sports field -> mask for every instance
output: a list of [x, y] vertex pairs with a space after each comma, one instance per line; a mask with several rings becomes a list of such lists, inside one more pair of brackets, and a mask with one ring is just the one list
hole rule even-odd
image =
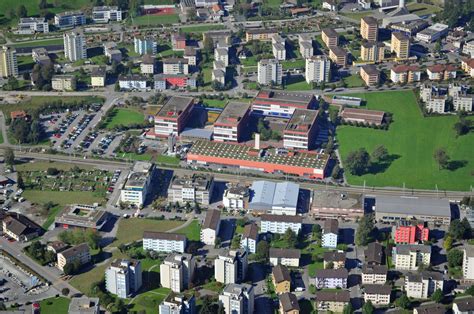
[[[370, 152], [378, 145], [385, 145], [393, 160], [385, 171], [361, 176], [356, 176], [346, 173], [349, 183], [356, 185], [363, 185], [365, 180], [367, 186], [383, 186], [402, 187], [405, 182], [406, 188], [431, 189], [448, 190], [468, 190], [473, 183], [474, 167], [474, 133], [456, 138], [453, 126], [457, 121], [457, 116], [423, 117], [417, 104], [413, 91], [392, 91], [356, 94], [350, 95], [367, 99], [367, 108], [386, 111], [393, 113], [393, 121], [388, 131], [348, 126], [340, 126], [337, 130], [337, 140], [340, 145], [340, 152], [344, 160], [349, 152], [365, 147]], [[448, 169], [439, 170], [437, 164], [433, 158], [434, 150], [440, 147], [446, 148], [451, 161]]]

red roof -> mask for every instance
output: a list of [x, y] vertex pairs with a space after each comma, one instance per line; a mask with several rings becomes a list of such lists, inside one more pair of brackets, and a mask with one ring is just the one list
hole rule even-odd
[[12, 119], [25, 118], [26, 116], [26, 112], [21, 110], [19, 111], [12, 111], [10, 114], [11, 119], [14, 120]]
[[415, 65], [397, 65], [392, 68], [392, 69], [394, 72], [399, 73], [411, 71], [419, 71], [419, 67]]
[[472, 59], [464, 59], [463, 62], [467, 64], [470, 68], [474, 68], [474, 58], [470, 58]]
[[450, 65], [441, 64], [438, 64], [428, 67], [428, 70], [433, 73], [438, 73], [446, 71], [456, 71], [456, 66], [449, 64]]

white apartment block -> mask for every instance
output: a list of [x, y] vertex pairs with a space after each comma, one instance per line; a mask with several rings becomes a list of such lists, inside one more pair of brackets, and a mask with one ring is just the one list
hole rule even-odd
[[331, 62], [324, 56], [313, 56], [306, 59], [305, 72], [305, 78], [307, 83], [309, 84], [312, 82], [320, 83], [323, 82], [329, 82], [330, 78], [330, 72]]
[[114, 261], [106, 270], [105, 275], [105, 284], [106, 290], [120, 298], [127, 298], [133, 293], [137, 292], [140, 288], [142, 284], [142, 273], [141, 264], [139, 260], [119, 260]]
[[122, 11], [116, 6], [102, 6], [100, 7], [94, 7], [92, 13], [92, 18], [95, 23], [108, 23], [111, 21], [121, 21], [122, 19]]
[[302, 58], [307, 59], [313, 57], [314, 53], [314, 50], [313, 46], [312, 41], [301, 41], [299, 44], [299, 50], [302, 57]]
[[226, 208], [231, 209], [236, 209], [238, 210], [246, 208], [249, 200], [249, 189], [244, 186], [231, 186], [224, 191], [223, 200], [223, 204]]
[[148, 162], [137, 162], [124, 183], [121, 189], [120, 196], [120, 201], [128, 204], [132, 204], [138, 207], [142, 207], [144, 205], [153, 176], [153, 172], [155, 168], [153, 164]]
[[189, 289], [193, 279], [195, 267], [195, 261], [194, 257], [190, 254], [172, 254], [165, 258], [165, 259], [160, 266], [160, 283], [162, 287], [168, 288], [177, 293], [181, 292], [186, 289]]
[[272, 44], [272, 50], [274, 58], [281, 61], [282, 60], [286, 60], [286, 50], [285, 45], [277, 42]]
[[57, 265], [60, 270], [64, 272], [64, 267], [68, 264], [76, 263], [74, 262], [78, 261], [79, 265], [83, 265], [91, 261], [90, 251], [87, 243], [84, 243], [77, 245], [60, 252], [57, 255]]
[[220, 227], [220, 211], [216, 210], [208, 210], [203, 224], [201, 229], [200, 238], [201, 242], [207, 245], [215, 245], [217, 237], [219, 233]]
[[147, 86], [147, 82], [146, 77], [144, 77], [140, 75], [122, 75], [118, 77], [119, 85], [119, 86], [121, 90], [142, 90], [140, 91], [146, 90]]
[[335, 248], [337, 247], [338, 235], [334, 233], [326, 233], [328, 234], [323, 234], [322, 239], [322, 247], [329, 248]]
[[368, 284], [373, 284], [382, 285], [386, 283], [387, 279], [387, 274], [388, 270], [386, 266], [382, 265], [378, 265], [370, 266], [364, 265], [361, 275], [361, 281], [363, 285]]
[[67, 32], [63, 34], [64, 48], [65, 58], [72, 62], [83, 59], [87, 58], [87, 50], [84, 36], [80, 33], [72, 31], [74, 32]]
[[334, 219], [330, 219], [325, 221], [323, 229], [322, 240], [321, 246], [325, 248], [336, 248], [338, 243], [338, 221]]
[[386, 305], [390, 304], [391, 288], [391, 286], [387, 285], [367, 285], [365, 286], [364, 287], [364, 301], [366, 302], [371, 301], [372, 304], [376, 306], [381, 305]]
[[221, 252], [215, 260], [215, 277], [216, 281], [224, 284], [237, 283], [244, 281], [247, 273], [248, 263], [248, 256], [246, 250], [233, 250]]
[[426, 272], [428, 271], [419, 273], [409, 274], [405, 277], [405, 289], [407, 296], [411, 298], [422, 299], [428, 299], [435, 291], [439, 289], [443, 291], [444, 280], [443, 279], [443, 274], [435, 272]]
[[180, 294], [170, 293], [163, 301], [159, 306], [159, 314], [196, 314], [195, 303], [195, 299], [194, 295], [190, 293], [188, 294]]
[[427, 101], [426, 102], [426, 109], [428, 112], [441, 113], [445, 113], [446, 111], [446, 103], [447, 97], [443, 95], [444, 96], [431, 96], [431, 98]]
[[460, 95], [456, 97], [453, 97], [453, 104], [454, 110], [459, 111], [464, 111], [468, 112], [473, 111], [474, 98], [473, 95]]
[[244, 228], [244, 231], [241, 238], [241, 243], [240, 247], [250, 253], [256, 253], [256, 249], [258, 241], [258, 226], [253, 223], [249, 223], [251, 224], [247, 224]]
[[431, 247], [427, 245], [397, 245], [393, 250], [392, 257], [393, 255], [393, 261], [396, 270], [409, 270], [416, 271], [421, 264], [426, 266], [430, 264], [431, 256]]
[[143, 250], [151, 250], [157, 252], [164, 252], [168, 253], [175, 252], [184, 253], [186, 248], [187, 240], [186, 236], [182, 234], [170, 233], [159, 232], [149, 231], [145, 231], [143, 237]]
[[59, 28], [70, 28], [86, 24], [86, 18], [84, 13], [80, 11], [71, 11], [69, 12], [64, 12], [56, 14], [54, 20], [54, 25]]
[[18, 24], [18, 33], [21, 34], [45, 33], [49, 33], [49, 26], [47, 21], [43, 18], [35, 18], [30, 17], [26, 18], [20, 18], [20, 22]]
[[175, 176], [169, 186], [168, 191], [168, 201], [173, 203], [177, 202], [180, 204], [184, 204], [188, 203], [192, 204], [197, 203], [204, 205], [209, 205], [212, 197], [212, 193], [214, 188], [214, 182], [213, 177], [209, 176], [202, 176], [196, 175], [192, 177], [181, 177]]
[[134, 37], [134, 52], [140, 55], [149, 54], [156, 54], [157, 52], [157, 42], [154, 38], [140, 37]]
[[261, 216], [261, 233], [268, 233], [266, 232], [274, 233], [283, 234], [288, 230], [286, 229], [291, 229], [295, 234], [299, 233], [302, 227], [302, 217], [298, 216], [274, 215], [265, 214]]
[[226, 67], [229, 65], [229, 48], [227, 47], [219, 47], [214, 50], [214, 60], [223, 62]]
[[283, 78], [282, 65], [275, 59], [263, 59], [258, 62], [258, 83], [261, 85], [269, 85], [273, 84], [280, 85], [282, 84], [282, 76]]
[[171, 75], [182, 74], [186, 75], [190, 73], [189, 72], [188, 60], [184, 58], [169, 58], [163, 60], [163, 74], [169, 74]]
[[286, 249], [270, 248], [269, 253], [269, 261], [272, 266], [282, 265], [290, 267], [299, 267], [300, 263], [301, 254], [300, 250], [296, 249]]
[[249, 314], [254, 313], [254, 293], [253, 286], [248, 284], [230, 284], [225, 287], [223, 291], [219, 296], [219, 301], [223, 306], [226, 314]]
[[474, 248], [473, 246], [469, 246], [464, 248], [463, 253], [463, 263], [462, 267], [463, 273], [463, 279], [470, 280], [474, 280]]
[[18, 76], [18, 65], [16, 52], [15, 48], [6, 46], [2, 46], [0, 50], [0, 77], [3, 77]]
[[74, 91], [76, 88], [76, 77], [73, 75], [54, 75], [51, 81], [51, 85], [53, 90], [62, 91]]

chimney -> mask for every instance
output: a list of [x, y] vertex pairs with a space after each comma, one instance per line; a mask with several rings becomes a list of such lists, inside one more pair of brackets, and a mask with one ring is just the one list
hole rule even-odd
[[257, 150], [261, 149], [260, 148], [260, 135], [259, 133], [255, 133], [255, 144], [254, 148]]

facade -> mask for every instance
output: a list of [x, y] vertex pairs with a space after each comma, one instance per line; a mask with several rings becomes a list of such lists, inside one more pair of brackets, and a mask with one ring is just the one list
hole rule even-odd
[[257, 114], [285, 118], [291, 118], [296, 109], [312, 109], [316, 107], [317, 101], [313, 95], [294, 92], [271, 91], [267, 90], [260, 90], [252, 103], [252, 111]]
[[226, 67], [227, 66], [229, 65], [229, 48], [227, 47], [219, 47], [215, 49], [214, 50], [214, 60], [217, 61], [222, 61]]
[[312, 82], [318, 83], [325, 82], [330, 82], [330, 75], [331, 63], [329, 59], [324, 56], [312, 56], [306, 59], [305, 68], [305, 78], [307, 83], [309, 84]]
[[146, 54], [145, 54], [142, 59], [142, 61], [140, 64], [140, 70], [141, 74], [151, 74], [151, 75], [155, 73], [155, 69], [156, 65], [155, 59], [152, 55]]
[[254, 312], [254, 293], [253, 286], [248, 284], [228, 284], [223, 291], [219, 296], [219, 303], [222, 304], [225, 312], [225, 314], [250, 314]]
[[361, 17], [360, 33], [363, 39], [365, 39], [369, 41], [377, 42], [378, 40], [378, 24], [376, 19], [370, 16], [366, 16], [362, 18]]
[[258, 241], [258, 226], [253, 223], [252, 223], [245, 225], [243, 234], [242, 234], [240, 247], [250, 253], [256, 253], [256, 249]]
[[207, 245], [215, 245], [216, 241], [220, 228], [220, 211], [214, 210], [208, 210], [203, 224], [201, 229], [200, 238], [201, 242]]
[[49, 33], [49, 26], [47, 21], [43, 18], [36, 18], [29, 17], [25, 18], [20, 18], [20, 20], [18, 24], [18, 33], [21, 34], [48, 33]]
[[316, 292], [316, 309], [319, 311], [325, 312], [342, 313], [344, 308], [350, 301], [350, 295], [349, 291], [343, 290], [337, 291], [320, 291]]
[[299, 44], [299, 50], [302, 57], [302, 58], [307, 59], [313, 57], [314, 53], [314, 49], [312, 39], [311, 39], [307, 41], [300, 41]]
[[59, 269], [63, 272], [66, 265], [71, 264], [78, 263], [76, 264], [83, 265], [89, 263], [91, 259], [88, 243], [83, 243], [81, 244], [77, 245], [62, 251], [57, 254], [57, 264]]
[[344, 268], [338, 269], [320, 269], [316, 270], [316, 274], [314, 279], [310, 278], [315, 285], [317, 289], [333, 289], [340, 288], [347, 289], [348, 270]]
[[171, 35], [171, 39], [172, 47], [173, 51], [185, 51], [186, 47], [186, 36], [183, 34], [177, 33], [175, 33]]
[[462, 267], [463, 273], [463, 278], [467, 280], [474, 280], [474, 247], [472, 246], [468, 246], [463, 249], [463, 263]]
[[424, 271], [420, 273], [412, 273], [408, 274], [405, 278], [405, 289], [407, 296], [411, 298], [422, 299], [428, 299], [435, 291], [439, 289], [443, 292], [443, 284], [444, 282], [442, 273]]
[[381, 305], [386, 305], [390, 304], [390, 300], [391, 292], [392, 287], [388, 285], [375, 285], [369, 284], [371, 285], [365, 285], [363, 289], [364, 291], [364, 302], [372, 301], [371, 302], [372, 304], [376, 306]]
[[167, 137], [171, 135], [178, 136], [184, 129], [190, 117], [191, 112], [194, 106], [194, 99], [189, 97], [172, 96], [165, 104], [160, 110], [155, 117], [155, 125], [154, 132], [156, 136]]
[[346, 67], [348, 62], [347, 57], [347, 51], [342, 48], [338, 46], [334, 46], [329, 48], [329, 57], [333, 63], [337, 65], [342, 67]]
[[279, 42], [277, 42], [272, 44], [272, 50], [274, 58], [279, 61], [286, 60], [286, 49], [285, 45]]
[[163, 74], [169, 74], [173, 75], [180, 74], [185, 74], [185, 75], [189, 74], [189, 72], [188, 59], [184, 58], [167, 58], [162, 60], [163, 64]]
[[402, 84], [407, 83], [411, 83], [420, 81], [421, 77], [421, 71], [418, 66], [414, 65], [408, 66], [410, 65], [397, 65], [399, 66], [394, 66], [391, 70], [390, 79], [395, 83], [400, 83]]
[[224, 250], [217, 257], [214, 262], [215, 277], [216, 281], [225, 284], [236, 283], [240, 283], [244, 281], [246, 277], [247, 273], [248, 263], [248, 253], [244, 250], [229, 250], [231, 251]]
[[261, 85], [270, 85], [274, 84], [277, 85], [281, 85], [283, 76], [282, 71], [282, 66], [277, 59], [263, 59], [258, 62], [258, 77], [257, 82]]
[[472, 78], [473, 76], [474, 78], [474, 59], [465, 59], [461, 60], [461, 66], [463, 71]]
[[362, 269], [361, 276], [361, 282], [363, 285], [370, 284], [382, 285], [386, 283], [388, 270], [387, 266], [383, 265], [376, 265], [372, 266], [364, 265]]
[[138, 37], [134, 37], [134, 52], [140, 55], [149, 54], [156, 54], [157, 52], [157, 43], [155, 39], [150, 37], [142, 37], [136, 36]]
[[100, 66], [99, 67], [95, 67], [92, 69], [91, 76], [91, 86], [94, 87], [104, 87], [106, 83], [106, 67]]
[[294, 294], [287, 292], [280, 295], [279, 296], [279, 313], [282, 314], [298, 314], [300, 313], [300, 309], [297, 297]]
[[136, 162], [133, 169], [129, 174], [121, 189], [120, 196], [120, 201], [128, 204], [132, 204], [138, 207], [142, 207], [144, 205], [153, 176], [155, 168], [154, 164], [147, 162]]
[[82, 33], [74, 32], [68, 32], [64, 33], [63, 37], [64, 43], [64, 48], [65, 58], [72, 62], [78, 61], [78, 60], [87, 58], [87, 52], [85, 39]]
[[350, 108], [345, 107], [340, 115], [344, 121], [359, 123], [369, 124], [374, 125], [380, 125], [384, 123], [385, 112], [381, 111], [364, 109]]
[[299, 191], [299, 185], [291, 182], [282, 182], [260, 181], [254, 181], [249, 189], [252, 195], [248, 207], [249, 211], [268, 213], [275, 215], [287, 215], [292, 216], [296, 215]]
[[437, 64], [426, 68], [427, 73], [429, 80], [436, 81], [455, 79], [457, 76], [457, 70], [456, 66], [449, 64], [448, 65], [442, 64]]
[[[345, 266], [346, 258], [346, 254], [342, 251], [337, 252], [335, 251], [327, 251], [329, 252], [324, 252], [323, 257], [323, 265], [324, 269], [331, 268], [335, 269], [344, 268]], [[329, 267], [331, 262], [332, 266], [333, 267]]]
[[265, 214], [261, 216], [261, 232], [264, 233], [268, 232], [273, 233], [283, 234], [288, 230], [286, 229], [291, 229], [295, 234], [299, 233], [302, 227], [302, 216], [275, 215]]
[[413, 271], [418, 270], [420, 265], [429, 265], [431, 258], [431, 247], [427, 245], [412, 245], [404, 244], [402, 245], [398, 245], [393, 248], [392, 257], [393, 262], [396, 270], [409, 270]]
[[301, 254], [300, 250], [296, 249], [271, 248], [270, 247], [269, 254], [269, 260], [271, 265], [274, 266], [281, 265], [289, 267], [299, 267], [300, 260]]
[[143, 250], [151, 250], [157, 252], [164, 252], [168, 253], [175, 252], [184, 253], [186, 248], [187, 240], [186, 236], [181, 234], [150, 231], [145, 231], [143, 237]]
[[8, 215], [3, 219], [2, 226], [3, 235], [4, 234], [17, 241], [25, 242], [35, 238], [42, 234], [42, 228], [34, 222], [25, 216], [17, 213]]
[[322, 244], [321, 242], [322, 247], [327, 248], [336, 248], [338, 243], [338, 221], [334, 219], [329, 219], [324, 222], [324, 224], [322, 238]]
[[280, 264], [278, 265], [273, 267], [272, 270], [272, 282], [275, 288], [275, 292], [278, 294], [287, 293], [291, 291], [291, 276], [289, 271], [287, 267]]
[[232, 102], [231, 100], [226, 106], [217, 119], [214, 124], [214, 128], [213, 137], [215, 141], [226, 142], [242, 142], [244, 133], [248, 128], [249, 119], [250, 115], [250, 104], [248, 103]]
[[85, 14], [81, 11], [70, 11], [68, 12], [64, 12], [56, 14], [54, 20], [54, 25], [59, 28], [63, 29], [64, 28], [72, 28], [78, 26], [85, 25], [86, 23], [86, 18]]
[[379, 62], [383, 61], [385, 52], [385, 47], [383, 43], [364, 41], [361, 45], [361, 60], [364, 61]]
[[391, 52], [395, 52], [397, 57], [397, 58], [404, 59], [408, 58], [410, 55], [410, 40], [409, 36], [405, 35], [404, 33], [398, 32], [393, 32], [391, 36]]
[[194, 275], [195, 266], [195, 262], [194, 257], [190, 254], [177, 254], [173, 253], [165, 258], [165, 259], [160, 265], [160, 283], [162, 287], [169, 288], [172, 292], [178, 293], [190, 288]]
[[421, 31], [416, 34], [416, 39], [423, 42], [427, 43], [431, 43], [436, 41], [441, 38], [447, 35], [449, 31], [449, 26], [444, 24], [438, 23], [435, 24]]
[[73, 75], [54, 75], [51, 81], [51, 85], [53, 90], [62, 91], [74, 91], [76, 88], [76, 77]]
[[429, 239], [429, 228], [425, 227], [423, 223], [413, 224], [408, 221], [404, 220], [398, 221], [396, 226], [393, 226], [392, 231], [394, 238], [396, 244], [414, 244], [430, 240]]
[[173, 203], [177, 202], [181, 204], [189, 203], [191, 204], [196, 203], [204, 205], [209, 205], [211, 201], [214, 185], [214, 180], [212, 176], [193, 175], [192, 177], [185, 176], [183, 177], [174, 176], [169, 186], [168, 191], [168, 201]]
[[223, 200], [223, 204], [226, 208], [239, 210], [246, 209], [248, 205], [250, 195], [249, 190], [246, 186], [242, 186], [236, 185], [238, 186], [230, 186], [224, 191]]
[[248, 42], [252, 40], [263, 41], [271, 41], [273, 36], [278, 34], [278, 31], [275, 29], [264, 29], [260, 28], [258, 29], [248, 29], [246, 32], [246, 41]]
[[379, 84], [380, 80], [380, 72], [375, 66], [371, 65], [364, 65], [366, 66], [362, 66], [360, 72], [360, 76], [367, 86], [375, 86]]
[[287, 124], [283, 132], [283, 146], [288, 149], [295, 149], [310, 150], [315, 148], [319, 128], [318, 124], [319, 110], [300, 109], [296, 109]]
[[142, 285], [142, 273], [141, 264], [139, 260], [122, 260], [118, 259], [111, 263], [111, 265], [106, 269], [105, 276], [105, 284], [106, 290], [120, 298], [125, 298], [129, 297], [133, 293], [138, 292]]
[[159, 314], [196, 314], [196, 307], [195, 303], [196, 303], [195, 297], [191, 294], [182, 294], [170, 293], [163, 301], [159, 306]]
[[100, 303], [99, 298], [91, 298], [84, 296], [82, 297], [75, 297], [71, 298], [71, 302], [70, 302], [68, 310], [68, 314], [99, 314], [100, 312]]
[[120, 75], [118, 79], [119, 83], [119, 86], [121, 90], [139, 90], [143, 91], [146, 90], [147, 86], [147, 78], [144, 76], [136, 74], [131, 74], [133, 75]]
[[335, 47], [339, 45], [339, 36], [337, 32], [334, 29], [330, 28], [324, 28], [321, 33], [322, 39], [326, 46], [329, 48]]
[[116, 6], [100, 6], [98, 7], [94, 7], [92, 13], [92, 18], [95, 23], [106, 23], [120, 21], [122, 20], [122, 11]]
[[187, 75], [181, 74], [172, 75], [158, 74], [154, 76], [154, 90], [165, 90], [169, 88], [174, 88], [185, 89], [189, 88], [191, 89], [195, 89], [197, 85], [196, 80], [198, 79], [196, 74]]

